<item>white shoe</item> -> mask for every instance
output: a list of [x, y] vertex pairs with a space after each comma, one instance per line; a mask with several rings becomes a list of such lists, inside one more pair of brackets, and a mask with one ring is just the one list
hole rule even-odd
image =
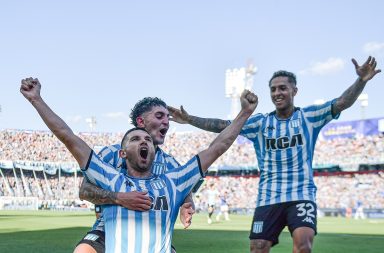
[[212, 224], [212, 221], [209, 217], [208, 220], [208, 224]]

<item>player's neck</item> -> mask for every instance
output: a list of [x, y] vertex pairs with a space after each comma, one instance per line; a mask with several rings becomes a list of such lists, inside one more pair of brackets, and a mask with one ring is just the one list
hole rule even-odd
[[292, 106], [282, 109], [278, 110], [277, 108], [276, 113], [276, 117], [279, 119], [288, 119], [293, 115], [295, 108], [293, 104]]
[[139, 170], [141, 169], [137, 169], [131, 168], [129, 165], [127, 168], [128, 175], [132, 177], [139, 178], [147, 178], [151, 176], [152, 174], [151, 170], [149, 169], [145, 171]]

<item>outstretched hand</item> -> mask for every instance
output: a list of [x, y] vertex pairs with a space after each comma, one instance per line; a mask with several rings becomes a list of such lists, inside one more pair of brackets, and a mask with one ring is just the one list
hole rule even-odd
[[38, 79], [30, 77], [31, 78], [22, 79], [21, 82], [20, 91], [26, 99], [27, 99], [31, 102], [42, 97], [40, 95], [41, 85]]
[[243, 110], [251, 114], [253, 113], [256, 108], [258, 104], [258, 97], [252, 92], [248, 90], [244, 90], [241, 95], [240, 99], [241, 105], [242, 110]]
[[374, 57], [369, 56], [367, 60], [363, 65], [359, 66], [356, 60], [354, 59], [352, 59], [352, 63], [354, 64], [356, 71], [357, 75], [361, 78], [362, 81], [366, 82], [372, 79], [376, 74], [381, 72], [381, 70], [379, 69], [375, 70], [377, 63]]
[[187, 112], [183, 107], [184, 106], [180, 106], [180, 109], [175, 108], [170, 106], [167, 106], [167, 108], [170, 114], [170, 116], [169, 120], [176, 122], [180, 124], [186, 124], [190, 123], [188, 122], [189, 118], [189, 114]]

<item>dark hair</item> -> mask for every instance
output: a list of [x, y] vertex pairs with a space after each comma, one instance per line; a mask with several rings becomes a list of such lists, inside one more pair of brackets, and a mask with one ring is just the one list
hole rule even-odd
[[283, 70], [275, 71], [269, 82], [269, 86], [271, 86], [271, 83], [274, 78], [279, 77], [288, 77], [288, 82], [295, 85], [297, 84], [296, 77], [296, 75], [294, 73]]
[[136, 103], [132, 110], [130, 116], [132, 125], [133, 124], [136, 128], [137, 126], [136, 118], [140, 116], [146, 112], [151, 111], [153, 107], [157, 106], [161, 106], [165, 108], [167, 108], [167, 106], [165, 102], [159, 98], [155, 97], [146, 97]]
[[149, 134], [147, 130], [143, 128], [135, 127], [130, 129], [124, 134], [124, 135], [121, 141], [121, 149], [123, 149], [124, 145], [124, 144], [126, 140], [127, 135], [132, 132], [137, 130], [141, 130]]

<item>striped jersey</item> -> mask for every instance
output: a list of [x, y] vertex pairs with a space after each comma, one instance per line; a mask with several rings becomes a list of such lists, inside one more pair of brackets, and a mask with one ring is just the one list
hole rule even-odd
[[333, 119], [339, 117], [339, 115], [332, 116], [332, 105], [335, 100], [319, 105], [314, 105], [303, 108], [296, 108], [292, 116], [288, 119], [277, 119], [275, 112], [267, 114], [256, 114], [250, 117], [245, 124], [240, 134], [252, 141], [255, 149], [260, 171], [260, 177], [257, 201], [257, 206], [264, 206], [291, 201], [302, 200], [307, 200], [316, 201], [316, 187], [313, 180], [312, 162], [316, 141], [319, 133], [322, 127]]
[[152, 201], [151, 210], [144, 212], [130, 210], [117, 205], [108, 205], [104, 207], [103, 213], [105, 225], [106, 243], [106, 253], [117, 252], [154, 253], [171, 253], [171, 245], [172, 235], [179, 208], [193, 187], [203, 175], [200, 165], [199, 157], [195, 156], [184, 165], [176, 169], [165, 170], [166, 172], [160, 175], [153, 175], [145, 179], [132, 177], [123, 172], [119, 172], [111, 165], [102, 161], [93, 151], [86, 166], [83, 170], [84, 174], [90, 182], [106, 190], [117, 192], [147, 191]]
[[[166, 170], [178, 168], [180, 165], [175, 158], [166, 153], [161, 149], [157, 146], [155, 157], [152, 166], [152, 173], [156, 175], [163, 174]], [[120, 172], [121, 168], [125, 168], [126, 164], [124, 159], [119, 156], [119, 151], [121, 148], [120, 144], [115, 144], [113, 145], [104, 147], [100, 150], [98, 154], [103, 160], [105, 162], [111, 165], [118, 171]], [[104, 231], [104, 219], [102, 213], [94, 224], [92, 230]]]

